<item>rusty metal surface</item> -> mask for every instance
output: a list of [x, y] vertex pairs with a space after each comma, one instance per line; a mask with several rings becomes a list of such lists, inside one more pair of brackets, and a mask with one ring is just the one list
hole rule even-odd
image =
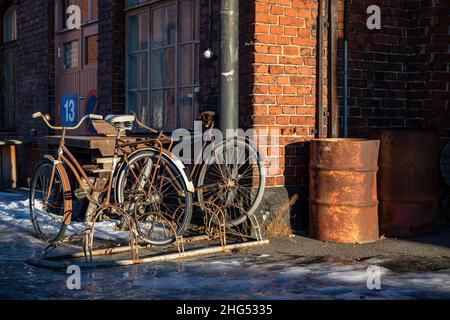
[[[62, 130], [58, 144], [58, 152], [56, 157], [47, 156], [53, 164], [48, 190], [52, 190], [52, 184], [56, 181], [55, 174], [57, 168], [62, 180], [64, 193], [66, 197], [64, 221], [65, 225], [69, 225], [72, 217], [71, 185], [66, 170], [72, 173], [80, 188], [74, 191], [78, 199], [85, 199], [96, 208], [89, 214], [85, 229], [79, 233], [64, 238], [65, 228], [61, 230], [43, 251], [42, 257], [45, 257], [59, 246], [77, 240], [81, 241], [84, 255], [89, 262], [93, 262], [94, 252], [94, 236], [96, 224], [113, 213], [130, 234], [129, 241], [132, 263], [142, 263], [139, 252], [139, 241], [152, 243], [156, 246], [164, 246], [171, 243], [172, 237], [177, 246], [179, 255], [185, 251], [182, 238], [187, 225], [179, 225], [180, 217], [191, 202], [187, 200], [177, 199], [175, 197], [186, 197], [186, 191], [178, 180], [182, 175], [182, 169], [175, 163], [178, 159], [172, 159], [174, 167], [178, 168], [180, 174], [175, 175], [170, 168], [166, 171], [159, 169], [167, 165], [162, 162], [163, 156], [169, 154], [174, 141], [162, 132], [146, 126], [136, 119], [137, 124], [152, 133], [159, 134], [156, 138], [129, 139], [121, 137], [121, 132], [128, 129], [127, 124], [118, 121], [115, 125], [116, 137], [71, 137], [65, 134], [79, 127], [87, 117], [83, 118], [76, 127], [54, 127], [49, 123], [50, 118], [40, 113], [35, 113], [32, 118], [42, 118], [47, 126], [55, 130]], [[111, 201], [115, 171], [111, 164], [108, 174], [100, 184], [92, 181], [85, 169], [96, 169], [95, 165], [82, 166], [66, 146], [67, 141], [92, 145], [94, 141], [102, 143], [114, 142], [112, 163], [121, 162], [131, 174], [131, 184], [122, 186], [124, 190], [119, 191], [118, 204]], [[231, 206], [239, 212], [242, 217], [249, 216], [249, 220], [258, 241], [262, 241], [259, 225], [250, 212], [245, 212], [241, 206], [232, 204], [224, 205], [202, 199], [196, 204], [204, 213], [204, 233], [211, 239], [219, 238], [222, 249], [226, 250], [228, 233], [240, 236], [242, 240], [248, 238], [242, 229], [226, 221], [225, 208]], [[156, 157], [148, 159], [141, 165], [133, 158], [140, 152], [146, 152], [154, 149]], [[150, 233], [157, 232], [167, 234], [166, 239], [151, 239], [144, 228], [140, 228], [145, 224], [150, 225], [147, 229]], [[203, 121], [212, 126], [213, 113], [203, 113]], [[162, 187], [173, 184], [172, 194], [168, 195]], [[163, 198], [175, 199], [172, 206], [163, 203]], [[49, 192], [43, 202], [47, 203], [50, 196]], [[152, 209], [146, 212], [146, 208], [151, 205]], [[169, 145], [167, 149], [163, 146], [165, 142]], [[118, 175], [120, 180], [121, 174], [119, 168]], [[163, 177], [162, 171], [167, 172]], [[156, 168], [147, 170], [147, 167]], [[100, 201], [100, 195], [104, 195]]]
[[380, 233], [392, 237], [409, 237], [437, 232], [439, 225], [439, 158], [437, 144], [437, 134], [434, 130], [414, 129], [396, 129], [392, 130], [378, 130], [373, 133], [373, 137], [380, 139], [380, 170], [378, 176], [379, 184], [378, 188], [380, 203], [379, 209], [380, 221]]
[[379, 141], [362, 139], [316, 139], [311, 141], [310, 174], [310, 223], [309, 227], [310, 235], [319, 240], [342, 243], [363, 243], [376, 241], [379, 237], [377, 189], [376, 176], [378, 168], [378, 159]]
[[[88, 151], [97, 150], [104, 157], [108, 157], [113, 156], [115, 147], [115, 137], [93, 136], [65, 136], [65, 144], [69, 147], [73, 148], [77, 148]], [[45, 139], [49, 144], [54, 146], [59, 144], [61, 137], [60, 135], [56, 135], [52, 136], [46, 136]], [[125, 143], [133, 143], [141, 139], [137, 137], [121, 137], [121, 141]]]

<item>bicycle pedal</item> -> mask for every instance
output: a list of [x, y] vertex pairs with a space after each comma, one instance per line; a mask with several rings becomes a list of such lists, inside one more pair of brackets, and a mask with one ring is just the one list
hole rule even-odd
[[78, 200], [82, 200], [86, 198], [87, 197], [89, 193], [85, 190], [80, 188], [81, 189], [78, 189], [74, 190], [74, 194], [75, 196]]

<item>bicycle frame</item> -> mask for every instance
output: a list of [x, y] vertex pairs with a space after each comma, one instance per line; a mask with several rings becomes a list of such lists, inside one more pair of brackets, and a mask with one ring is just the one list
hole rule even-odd
[[[172, 138], [164, 134], [163, 131], [159, 131], [143, 124], [136, 116], [136, 123], [141, 127], [153, 134], [157, 134], [157, 137], [152, 139], [144, 139], [139, 143], [150, 145], [155, 142], [159, 144], [158, 148], [170, 152], [174, 144], [174, 142]], [[199, 186], [197, 181], [199, 172], [200, 172], [204, 165], [202, 161], [203, 152], [198, 155], [190, 169], [191, 176], [194, 180], [195, 186], [193, 193], [199, 190], [204, 190], [213, 189], [218, 187], [222, 187], [224, 182], [222, 181], [211, 184]], [[194, 141], [184, 142], [180, 142], [180, 144], [192, 145], [201, 140], [202, 145], [202, 150], [205, 150], [208, 145], [214, 150], [218, 142], [213, 139], [203, 139], [204, 135], [203, 133], [200, 135], [191, 135]], [[196, 119], [203, 122], [205, 128], [211, 130], [215, 128], [214, 113], [204, 112]], [[163, 141], [170, 145], [165, 149], [162, 147]], [[171, 154], [171, 158], [175, 160], [177, 157]], [[260, 156], [258, 153], [258, 159]], [[233, 170], [237, 170], [234, 167]]]
[[[62, 135], [58, 147], [57, 158], [50, 155], [45, 155], [46, 158], [53, 162], [51, 177], [48, 188], [49, 192], [44, 199], [44, 204], [48, 201], [56, 172], [57, 166], [59, 166], [60, 171], [64, 177], [65, 183], [65, 193], [71, 193], [71, 189], [70, 184], [65, 166], [72, 172], [81, 188], [85, 191], [87, 200], [97, 206], [101, 204], [89, 193], [90, 190], [99, 193], [106, 193], [106, 199], [101, 205], [104, 209], [111, 206], [112, 202], [111, 194], [115, 176], [116, 169], [120, 170], [119, 163], [120, 158], [122, 161], [122, 165], [128, 164], [128, 160], [132, 155], [145, 149], [149, 149], [158, 153], [158, 158], [155, 166], [158, 168], [161, 162], [161, 158], [163, 154], [174, 160], [175, 164], [183, 174], [183, 178], [187, 184], [189, 192], [195, 192], [191, 181], [184, 172], [184, 166], [175, 160], [169, 149], [165, 149], [162, 144], [166, 139], [172, 147], [172, 139], [160, 133], [157, 138], [143, 141], [131, 142], [126, 142], [120, 138], [120, 131], [118, 130], [115, 139], [115, 143], [113, 159], [109, 174], [105, 183], [99, 186], [92, 183], [88, 175], [76, 158], [65, 145], [65, 139], [68, 127], [56, 127], [52, 126], [46, 121], [45, 121], [50, 128], [62, 130]], [[139, 181], [150, 181], [150, 187], [147, 191], [148, 198], [154, 190], [158, 188], [156, 182], [158, 173], [157, 170], [153, 170], [152, 177], [145, 176], [146, 172], [141, 172], [140, 176], [135, 178]], [[65, 214], [64, 221], [66, 225], [70, 224], [72, 211], [68, 210]], [[183, 187], [178, 182], [171, 171], [168, 171], [180, 193]], [[143, 144], [147, 145], [151, 144], [153, 148], [136, 148]], [[129, 152], [129, 147], [136, 147], [135, 151]], [[123, 156], [118, 155], [120, 151]]]
[[[163, 131], [159, 131], [145, 125], [140, 121], [136, 117], [136, 123], [141, 127], [153, 134], [157, 134], [157, 138], [147, 139], [143, 139], [140, 144], [150, 145], [156, 142], [160, 146], [156, 149], [166, 150], [168, 154], [169, 152], [171, 158], [175, 160], [176, 156], [172, 155], [171, 151], [174, 144], [174, 142], [172, 138], [164, 134]], [[201, 164], [202, 158], [202, 152], [196, 158], [190, 172], [192, 178], [196, 178], [198, 174], [201, 169], [203, 164]], [[202, 139], [203, 138], [203, 134], [200, 136], [192, 136], [195, 140], [185, 143], [190, 145], [195, 144], [199, 139], [202, 143], [202, 150], [204, 150], [207, 146], [211, 144], [213, 149], [216, 142]], [[204, 190], [207, 189], [213, 189], [221, 185], [222, 182], [218, 182], [213, 184], [198, 186], [196, 179], [194, 188], [191, 192], [195, 192], [200, 189]], [[215, 125], [214, 121], [210, 119], [208, 121], [202, 114], [198, 119], [199, 121], [200, 119], [205, 123], [206, 121], [208, 129], [214, 129]], [[165, 142], [170, 145], [166, 148], [163, 148], [163, 143]]]
[[[74, 127], [59, 127], [51, 125], [49, 116], [36, 113], [33, 118], [42, 117], [49, 128], [62, 131], [61, 138], [58, 145], [56, 156], [46, 155], [44, 157], [52, 162], [52, 166], [47, 188], [48, 192], [44, 196], [43, 205], [48, 204], [54, 185], [57, 172], [61, 178], [66, 209], [63, 216], [63, 225], [70, 225], [72, 217], [72, 188], [69, 181], [68, 170], [72, 172], [80, 187], [84, 192], [83, 197], [96, 206], [92, 219], [88, 219], [83, 240], [83, 247], [92, 254], [94, 228], [98, 218], [102, 216], [104, 211], [113, 212], [121, 216], [121, 220], [127, 224], [130, 231], [130, 242], [132, 249], [133, 260], [138, 258], [137, 244], [139, 235], [136, 212], [130, 212], [121, 205], [127, 205], [127, 201], [119, 204], [111, 198], [114, 182], [116, 177], [117, 169], [122, 169], [118, 163], [130, 165], [129, 158], [134, 154], [132, 146], [137, 147], [135, 153], [149, 148], [139, 148], [142, 142], [128, 142], [121, 139], [121, 133], [128, 128], [128, 122], [123, 123], [117, 122], [112, 124], [116, 129], [114, 152], [108, 176], [101, 177], [93, 183], [84, 168], [66, 146], [66, 139], [67, 131], [79, 127], [86, 118], [96, 119], [100, 116], [87, 115]], [[162, 157], [171, 152], [163, 148], [162, 135], [157, 138], [146, 141], [152, 144], [152, 150], [156, 150], [157, 159], [153, 159], [144, 165], [149, 169], [139, 173], [137, 179], [138, 185], [149, 180], [151, 186], [145, 191], [146, 201], [152, 196], [152, 192], [160, 188], [158, 181], [159, 168], [162, 164]], [[178, 192], [185, 192], [173, 172], [169, 170], [169, 179], [173, 179]], [[187, 179], [184, 170], [180, 170], [187, 181], [187, 186], [192, 186], [188, 192], [192, 192], [193, 187], [191, 181]], [[95, 197], [95, 193], [107, 194], [101, 202]], [[48, 248], [56, 246], [63, 242], [58, 239], [50, 244]], [[176, 167], [180, 168], [180, 164], [171, 158]]]
[[[67, 171], [64, 166], [65, 164], [74, 175], [81, 188], [87, 192], [86, 198], [92, 203], [98, 206], [100, 205], [97, 200], [92, 197], [88, 192], [88, 188], [96, 192], [102, 193], [106, 193], [106, 199], [103, 205], [107, 209], [111, 204], [111, 193], [114, 174], [119, 156], [120, 144], [119, 146], [120, 131], [118, 131], [115, 141], [116, 141], [115, 146], [113, 160], [106, 186], [100, 187], [93, 184], [85, 171], [70, 151], [65, 145], [65, 139], [67, 131], [67, 127], [63, 127], [61, 139], [58, 148], [58, 154], [56, 159], [50, 155], [43, 156], [53, 162], [52, 172], [48, 188], [49, 192], [44, 199], [44, 205], [48, 200], [53, 186], [53, 182], [56, 172], [56, 168], [58, 165], [63, 176], [62, 178], [67, 180], [64, 192], [71, 193], [70, 183], [68, 179]], [[64, 216], [64, 222], [66, 225], [70, 224], [72, 211], [68, 210]], [[83, 180], [83, 179], [87, 182], [87, 187]], [[67, 185], [70, 188], [67, 190]]]

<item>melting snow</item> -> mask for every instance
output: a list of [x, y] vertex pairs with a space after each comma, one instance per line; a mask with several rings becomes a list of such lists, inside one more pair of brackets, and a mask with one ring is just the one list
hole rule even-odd
[[[357, 262], [345, 262], [330, 258], [312, 258], [301, 257], [278, 260], [268, 255], [232, 254], [207, 257], [197, 260], [141, 265], [108, 269], [82, 270], [81, 290], [68, 290], [66, 286], [67, 274], [63, 271], [58, 271], [36, 268], [27, 264], [26, 260], [39, 254], [45, 245], [33, 237], [34, 230], [30, 221], [27, 196], [20, 193], [0, 192], [0, 298], [9, 299], [203, 299], [379, 299], [415, 299], [419, 298], [450, 299], [450, 270], [418, 273], [396, 273], [381, 267], [381, 290], [368, 290], [367, 285], [369, 263]], [[102, 223], [96, 236], [104, 238], [113, 237], [129, 237], [126, 233], [115, 231], [113, 223]], [[84, 229], [84, 223], [76, 223], [70, 227], [69, 232], [77, 232]]]
[[[30, 219], [29, 206], [29, 199], [23, 200], [26, 196], [18, 193], [0, 192], [0, 223], [8, 224], [11, 227], [15, 227], [21, 229], [26, 229], [30, 232], [34, 232], [33, 226]], [[96, 223], [95, 228], [95, 237], [99, 239], [108, 240], [125, 240], [129, 239], [129, 233], [125, 231], [117, 231], [115, 223], [111, 221], [109, 222], [104, 222]], [[65, 235], [78, 234], [85, 230], [86, 224], [82, 222], [72, 222], [69, 226]]]

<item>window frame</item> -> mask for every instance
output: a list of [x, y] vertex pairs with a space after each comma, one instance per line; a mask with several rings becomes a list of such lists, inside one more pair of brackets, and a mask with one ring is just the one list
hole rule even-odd
[[[16, 70], [17, 66], [16, 54], [17, 32], [17, 11], [15, 5], [10, 5], [5, 12], [1, 15], [2, 21], [0, 39], [0, 90], [5, 85], [3, 76], [5, 65], [4, 57], [9, 50], [13, 57], [12, 74], [14, 79], [12, 97], [13, 100], [10, 112], [8, 117], [6, 117], [6, 105], [4, 105], [3, 95], [0, 95], [0, 115], [1, 119], [0, 124], [0, 132], [7, 133], [15, 132], [16, 128], [16, 117], [17, 95], [16, 86], [17, 88], [17, 74]], [[7, 41], [5, 36], [6, 28], [6, 16], [12, 12], [14, 13], [13, 24], [13, 32], [12, 39]]]
[[[98, 65], [99, 50], [98, 47], [99, 34], [98, 33], [96, 34], [84, 36], [86, 35], [84, 35], [82, 40], [84, 45], [82, 55], [83, 67], [95, 66]], [[88, 38], [90, 38], [91, 37], [97, 37], [97, 41], [96, 45], [97, 49], [97, 54], [96, 61], [94, 62], [89, 63], [89, 45]]]
[[[126, 36], [125, 43], [125, 108], [126, 112], [130, 112], [129, 103], [129, 92], [147, 92], [147, 105], [148, 111], [147, 124], [153, 127], [154, 123], [154, 110], [152, 100], [154, 91], [158, 91], [163, 90], [165, 94], [165, 107], [163, 121], [163, 127], [155, 129], [170, 131], [179, 128], [181, 124], [179, 117], [180, 109], [180, 92], [184, 89], [191, 89], [192, 93], [191, 112], [193, 121], [195, 118], [195, 104], [199, 101], [195, 102], [195, 96], [200, 93], [199, 67], [194, 64], [199, 62], [200, 57], [196, 57], [197, 47], [200, 48], [200, 37], [196, 38], [196, 32], [200, 27], [200, 21], [197, 15], [200, 11], [195, 12], [195, 5], [192, 6], [194, 18], [193, 19], [192, 40], [181, 42], [180, 29], [181, 17], [180, 13], [183, 0], [150, 0], [130, 6], [126, 4], [125, 29]], [[155, 10], [166, 7], [171, 5], [175, 5], [176, 11], [176, 28], [174, 45], [168, 46], [165, 44], [156, 48], [152, 47], [153, 17], [152, 15]], [[175, 56], [175, 81], [174, 85], [168, 85], [161, 87], [152, 88], [152, 68], [151, 63], [152, 51], [161, 50], [165, 51], [168, 47], [173, 47]], [[147, 28], [148, 34], [148, 45], [146, 49], [142, 50], [129, 51], [129, 40], [128, 36], [129, 28], [129, 16], [138, 16], [144, 13], [148, 14], [149, 20]], [[147, 86], [146, 91], [139, 87], [139, 83], [136, 89], [129, 89], [129, 59], [130, 55], [138, 55], [144, 52], [147, 52]], [[192, 78], [190, 84], [181, 84], [180, 74], [181, 68], [181, 49], [183, 45], [191, 45], [191, 57], [190, 66], [192, 74]], [[174, 128], [167, 126], [167, 93], [169, 89], [174, 91], [174, 106], [173, 115], [175, 124]]]
[[[72, 31], [66, 27], [64, 20], [64, 18], [66, 15], [67, 1], [69, 0], [58, 0], [59, 9], [56, 12], [57, 17], [56, 18], [56, 24], [57, 28], [56, 32], [62, 33]], [[93, 7], [89, 5], [88, 11], [89, 19], [81, 22], [80, 27], [86, 26], [95, 23], [99, 21], [98, 13], [99, 15], [99, 10], [97, 10], [97, 16], [96, 18], [92, 18], [93, 13], [92, 11]], [[89, 4], [93, 4], [92, 2]], [[100, 3], [101, 0], [99, 0]]]
[[[147, 53], [147, 86], [146, 90], [147, 94], [147, 104], [151, 101], [150, 100], [150, 76], [150, 53], [150, 41], [149, 41], [146, 49], [142, 50], [139, 49], [134, 51], [129, 51], [129, 40], [128, 36], [129, 20], [129, 15], [138, 16], [144, 13], [150, 14], [149, 8], [140, 8], [135, 10], [131, 13], [127, 13], [125, 19], [125, 82], [125, 111], [129, 112], [129, 92], [134, 92], [138, 93], [145, 90], [140, 90], [139, 85], [139, 79], [137, 79], [137, 88], [129, 90], [129, 55], [138, 55], [145, 52]], [[148, 32], [151, 33], [150, 23]], [[150, 40], [150, 34], [147, 39]], [[136, 75], [137, 78], [139, 77]], [[148, 104], [147, 107], [149, 108]]]
[[[2, 44], [6, 44], [14, 42], [17, 40], [17, 16], [16, 7], [12, 4], [4, 13], [2, 17], [2, 37], [1, 42]], [[13, 22], [12, 39], [10, 40], [6, 40], [6, 17], [13, 12]]]
[[[74, 40], [71, 40], [63, 43], [62, 48], [63, 67], [64, 71], [69, 71], [74, 69], [78, 69], [82, 67], [80, 64], [83, 62], [81, 57], [80, 56], [81, 46], [79, 38]], [[71, 59], [72, 65], [69, 67], [67, 67], [66, 62], [66, 55], [67, 53], [66, 48], [66, 44], [70, 44]], [[73, 44], [75, 43], [77, 44], [75, 50], [74, 49]], [[76, 59], [74, 59], [74, 53], [76, 53]], [[76, 61], [76, 65], [74, 65], [74, 61]]]
[[139, 9], [153, 4], [157, 4], [159, 2], [165, 2], [169, 0], [144, 0], [140, 2], [139, 0], [138, 1], [138, 3], [131, 5], [128, 4], [128, 0], [125, 0], [125, 12], [126, 12]]

